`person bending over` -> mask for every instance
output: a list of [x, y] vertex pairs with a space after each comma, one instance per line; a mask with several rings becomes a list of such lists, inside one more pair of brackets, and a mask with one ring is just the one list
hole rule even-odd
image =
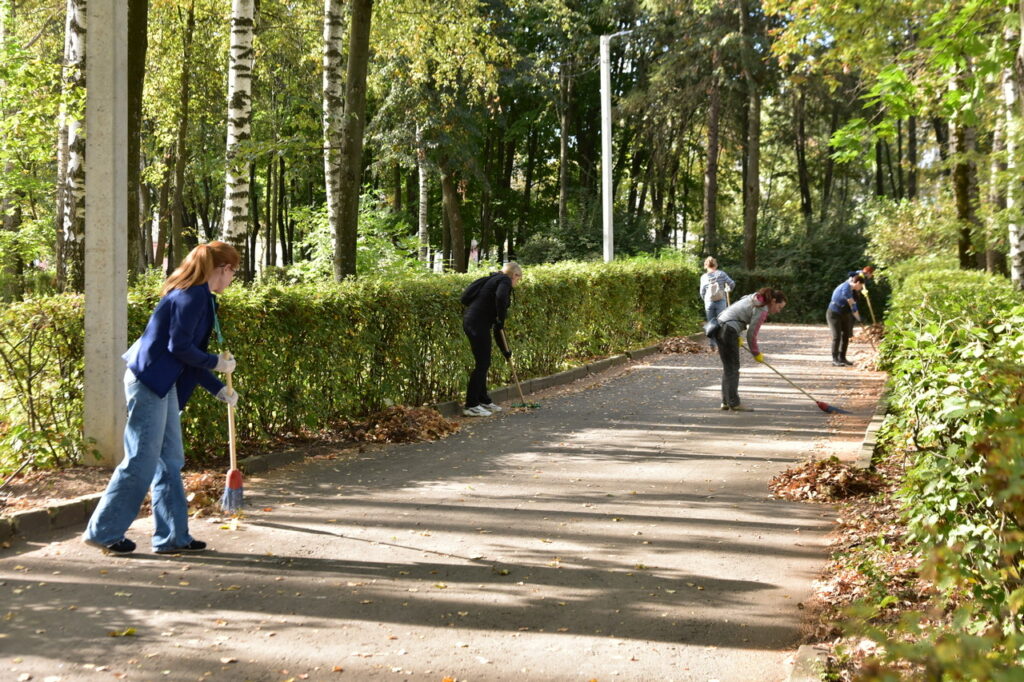
[[491, 330], [505, 359], [512, 357], [502, 333], [510, 301], [512, 289], [518, 285], [523, 275], [521, 267], [517, 263], [511, 262], [504, 265], [501, 271], [482, 279], [482, 285], [464, 311], [463, 328], [471, 347], [475, 364], [469, 378], [463, 416], [484, 417], [502, 409], [492, 401], [487, 391], [486, 382], [491, 360]]
[[855, 318], [859, 323], [861, 319], [858, 309], [857, 292], [861, 291], [864, 285], [864, 278], [858, 274], [854, 274], [834, 289], [826, 313], [826, 320], [832, 335], [832, 365], [837, 366], [848, 366], [854, 364], [846, 358], [849, 343], [853, 333], [853, 322]]
[[764, 358], [759, 348], [757, 338], [761, 326], [768, 316], [779, 312], [786, 306], [786, 297], [782, 291], [766, 287], [746, 296], [731, 305], [718, 316], [720, 327], [718, 334], [718, 351], [723, 366], [721, 410], [752, 411], [752, 408], [742, 405], [738, 393], [740, 363], [739, 350], [741, 343], [740, 336], [745, 330], [749, 349], [757, 362], [763, 362]]

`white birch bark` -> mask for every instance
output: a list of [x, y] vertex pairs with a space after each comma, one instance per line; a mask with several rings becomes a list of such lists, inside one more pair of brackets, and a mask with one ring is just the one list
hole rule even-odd
[[84, 289], [85, 190], [85, 122], [76, 115], [82, 111], [77, 106], [74, 113], [69, 113], [67, 107], [70, 100], [84, 100], [86, 81], [86, 0], [68, 0], [67, 9], [62, 89], [64, 96], [62, 107], [62, 127], [67, 137], [66, 164], [64, 187], [61, 240], [63, 245], [61, 261], [64, 287], [79, 291]]
[[251, 138], [251, 85], [253, 62], [254, 0], [232, 0], [230, 48], [229, 46], [227, 139], [225, 187], [225, 197], [222, 224], [222, 239], [237, 246], [244, 244], [248, 228], [250, 191], [248, 163], [239, 156], [239, 149]]
[[416, 141], [418, 176], [418, 224], [419, 258], [423, 263], [427, 263], [429, 258], [429, 227], [428, 223], [429, 191], [428, 171], [426, 161], [426, 152], [423, 140], [422, 126], [417, 125], [416, 132]]
[[[1006, 68], [1003, 75], [1002, 83], [1006, 125], [1005, 126], [1005, 147], [1007, 163], [1007, 177], [1011, 178], [1006, 187], [1006, 205], [1008, 214], [1012, 216], [1015, 208], [1020, 202], [1021, 187], [1017, 146], [1020, 130], [1017, 107], [1018, 93], [1012, 71]], [[1008, 227], [1008, 263], [1012, 282], [1017, 289], [1024, 289], [1024, 230], [1016, 219], [1011, 218]]]
[[344, 113], [343, 40], [345, 27], [342, 9], [343, 0], [325, 0], [323, 32], [322, 121], [323, 131], [325, 184], [329, 223], [332, 233], [336, 234], [341, 224], [341, 141], [342, 119]]

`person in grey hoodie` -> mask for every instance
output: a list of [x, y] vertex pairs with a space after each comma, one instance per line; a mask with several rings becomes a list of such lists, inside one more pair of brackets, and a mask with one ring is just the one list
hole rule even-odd
[[[708, 256], [703, 263], [706, 271], [700, 278], [699, 294], [704, 303], [707, 322], [712, 321], [728, 307], [728, 292], [735, 290], [735, 282], [723, 271], [718, 269], [718, 263], [714, 257]], [[711, 348], [715, 349], [717, 345], [714, 337], [709, 338]]]
[[738, 392], [740, 361], [741, 334], [746, 330], [747, 344], [756, 361], [763, 362], [764, 358], [758, 345], [757, 338], [761, 326], [768, 316], [779, 312], [786, 306], [786, 298], [782, 291], [766, 287], [735, 302], [718, 316], [720, 327], [717, 334], [718, 350], [723, 366], [721, 410], [744, 411], [752, 411], [752, 409], [741, 404]]

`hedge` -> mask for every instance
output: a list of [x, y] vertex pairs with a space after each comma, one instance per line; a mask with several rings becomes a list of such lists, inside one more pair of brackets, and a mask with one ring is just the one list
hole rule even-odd
[[[997, 671], [1020, 670], [1024, 662], [1024, 451], [1024, 311], [1020, 293], [1004, 278], [949, 269], [908, 275], [894, 295], [881, 354], [891, 382], [888, 447], [896, 447], [910, 458], [901, 495], [911, 544], [925, 560], [925, 570], [939, 591], [935, 611], [915, 621], [907, 617], [902, 630], [882, 636], [889, 659], [914, 662], [931, 672], [929, 679], [1002, 679]], [[947, 614], [948, 624], [934, 615]]]
[[[239, 359], [234, 381], [241, 396], [237, 427], [240, 440], [263, 443], [294, 434], [314, 432], [392, 404], [422, 405], [460, 397], [473, 359], [461, 328], [460, 292], [476, 275], [447, 274], [390, 281], [371, 279], [326, 285], [231, 287], [220, 299], [225, 346]], [[506, 328], [521, 377], [545, 375], [590, 358], [620, 352], [669, 335], [697, 331], [704, 315], [695, 293], [699, 274], [693, 263], [679, 259], [638, 259], [604, 263], [569, 263], [532, 267], [515, 293]], [[81, 461], [88, 449], [81, 438], [84, 324], [82, 297], [70, 295], [33, 299], [0, 307], [0, 471], [30, 456], [36, 466], [65, 466]], [[190, 463], [201, 464], [224, 452], [224, 406], [199, 389], [182, 420]], [[138, 337], [157, 301], [156, 291], [134, 289], [129, 296], [129, 341]], [[510, 382], [508, 365], [496, 355], [490, 379], [494, 385]]]

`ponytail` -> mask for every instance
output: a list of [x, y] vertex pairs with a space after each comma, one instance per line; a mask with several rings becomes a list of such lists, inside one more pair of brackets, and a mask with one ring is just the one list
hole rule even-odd
[[162, 296], [175, 289], [185, 289], [207, 282], [215, 268], [225, 265], [238, 266], [240, 262], [240, 257], [236, 249], [223, 241], [214, 241], [207, 244], [201, 244], [195, 247], [184, 259], [174, 272], [165, 280], [161, 292]]
[[769, 287], [764, 287], [756, 292], [755, 295], [761, 302], [762, 306], [772, 302], [777, 303], [785, 303], [787, 299], [784, 293], [780, 290]]

